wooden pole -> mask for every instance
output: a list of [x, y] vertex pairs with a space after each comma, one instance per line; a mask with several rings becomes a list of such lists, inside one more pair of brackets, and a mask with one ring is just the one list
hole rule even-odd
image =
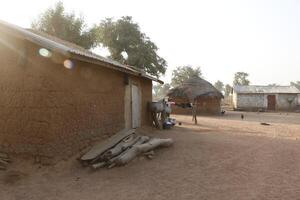
[[197, 123], [197, 111], [195, 101], [194, 102], [192, 105], [192, 116], [193, 114], [192, 122], [193, 120], [196, 125]]

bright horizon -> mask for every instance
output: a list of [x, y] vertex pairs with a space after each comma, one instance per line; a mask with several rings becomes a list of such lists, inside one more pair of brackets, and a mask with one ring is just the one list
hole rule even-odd
[[[240, 71], [249, 73], [251, 84], [258, 85], [273, 84], [288, 85], [292, 81], [300, 81], [300, 2], [290, 0], [284, 1], [273, 1], [269, 0], [261, 1], [221, 1], [163, 1], [154, 0], [149, 3], [133, 0], [124, 1], [120, 0], [104, 1], [94, 1], [88, 0], [82, 1], [63, 0], [67, 12], [74, 11], [77, 15], [82, 14], [89, 26], [99, 22], [108, 17], [118, 18], [125, 15], [132, 16], [134, 21], [140, 25], [141, 29], [159, 48], [159, 55], [166, 59], [168, 63], [168, 69], [166, 75], [160, 78], [166, 82], [170, 81], [172, 71], [175, 67], [185, 65], [200, 66], [205, 79], [213, 83], [219, 80], [225, 83], [232, 84], [234, 73]], [[0, 10], [0, 19], [27, 28], [38, 15], [58, 1], [54, 0], [33, 0], [21, 1], [11, 0], [1, 4]]]

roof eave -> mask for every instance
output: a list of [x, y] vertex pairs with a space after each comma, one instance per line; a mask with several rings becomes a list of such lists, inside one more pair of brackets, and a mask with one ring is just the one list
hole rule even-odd
[[27, 40], [31, 42], [40, 46], [56, 52], [60, 53], [65, 56], [74, 58], [82, 61], [99, 65], [110, 68], [115, 70], [124, 72], [125, 73], [143, 77], [159, 83], [163, 84], [163, 81], [148, 75], [146, 73], [142, 73], [138, 71], [124, 65], [117, 63], [119, 64], [114, 64], [114, 61], [110, 62], [102, 61], [98, 58], [95, 57], [97, 56], [89, 56], [74, 52], [72, 49], [64, 45], [32, 32], [28, 31], [27, 30], [12, 24], [8, 23], [4, 21], [0, 20], [0, 24], [5, 26], [0, 26], [0, 30], [2, 30], [19, 38]]
[[255, 92], [237, 92], [235, 91], [236, 94], [262, 94], [260, 95], [269, 94], [300, 94], [300, 92], [267, 92], [263, 93]]
[[70, 52], [71, 58], [85, 62], [87, 62], [93, 64], [100, 65], [104, 67], [116, 70], [124, 73], [129, 74], [136, 76], [139, 76], [157, 82], [161, 84], [165, 83], [164, 82], [158, 79], [143, 73], [138, 72], [128, 67], [128, 69], [122, 68], [120, 66], [116, 65], [112, 64], [114, 63], [109, 63], [88, 57], [74, 53], [75, 52]]

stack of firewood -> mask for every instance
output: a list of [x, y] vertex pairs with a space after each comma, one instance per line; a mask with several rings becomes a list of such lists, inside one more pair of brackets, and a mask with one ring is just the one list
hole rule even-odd
[[126, 164], [131, 161], [135, 158], [141, 155], [147, 156], [148, 158], [152, 158], [154, 154], [153, 150], [159, 147], [170, 147], [173, 143], [173, 139], [167, 139], [151, 138], [147, 136], [143, 136], [136, 133], [135, 134], [135, 130], [123, 130], [107, 140], [95, 146], [89, 151], [80, 158], [80, 161], [86, 166], [90, 166], [95, 169], [103, 167], [111, 168], [117, 166], [121, 166]]
[[0, 170], [6, 170], [7, 166], [10, 161], [8, 154], [0, 152]]

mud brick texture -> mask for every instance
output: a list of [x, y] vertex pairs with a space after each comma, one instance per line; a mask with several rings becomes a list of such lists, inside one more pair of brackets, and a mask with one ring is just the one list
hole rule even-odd
[[[74, 65], [71, 69], [64, 67], [63, 62], [69, 58], [53, 51], [50, 58], [42, 57], [39, 53], [40, 47], [29, 42], [6, 35], [0, 32], [0, 146], [0, 151], [18, 154], [27, 154], [43, 158], [66, 158], [77, 153], [96, 142], [104, 139], [124, 128], [125, 121], [124, 116], [124, 98], [125, 92], [124, 73], [104, 67], [75, 60], [71, 60]], [[143, 126], [150, 123], [147, 105], [152, 99], [152, 84], [151, 80], [139, 77], [128, 76], [139, 85], [141, 91], [142, 105], [141, 121]]]

